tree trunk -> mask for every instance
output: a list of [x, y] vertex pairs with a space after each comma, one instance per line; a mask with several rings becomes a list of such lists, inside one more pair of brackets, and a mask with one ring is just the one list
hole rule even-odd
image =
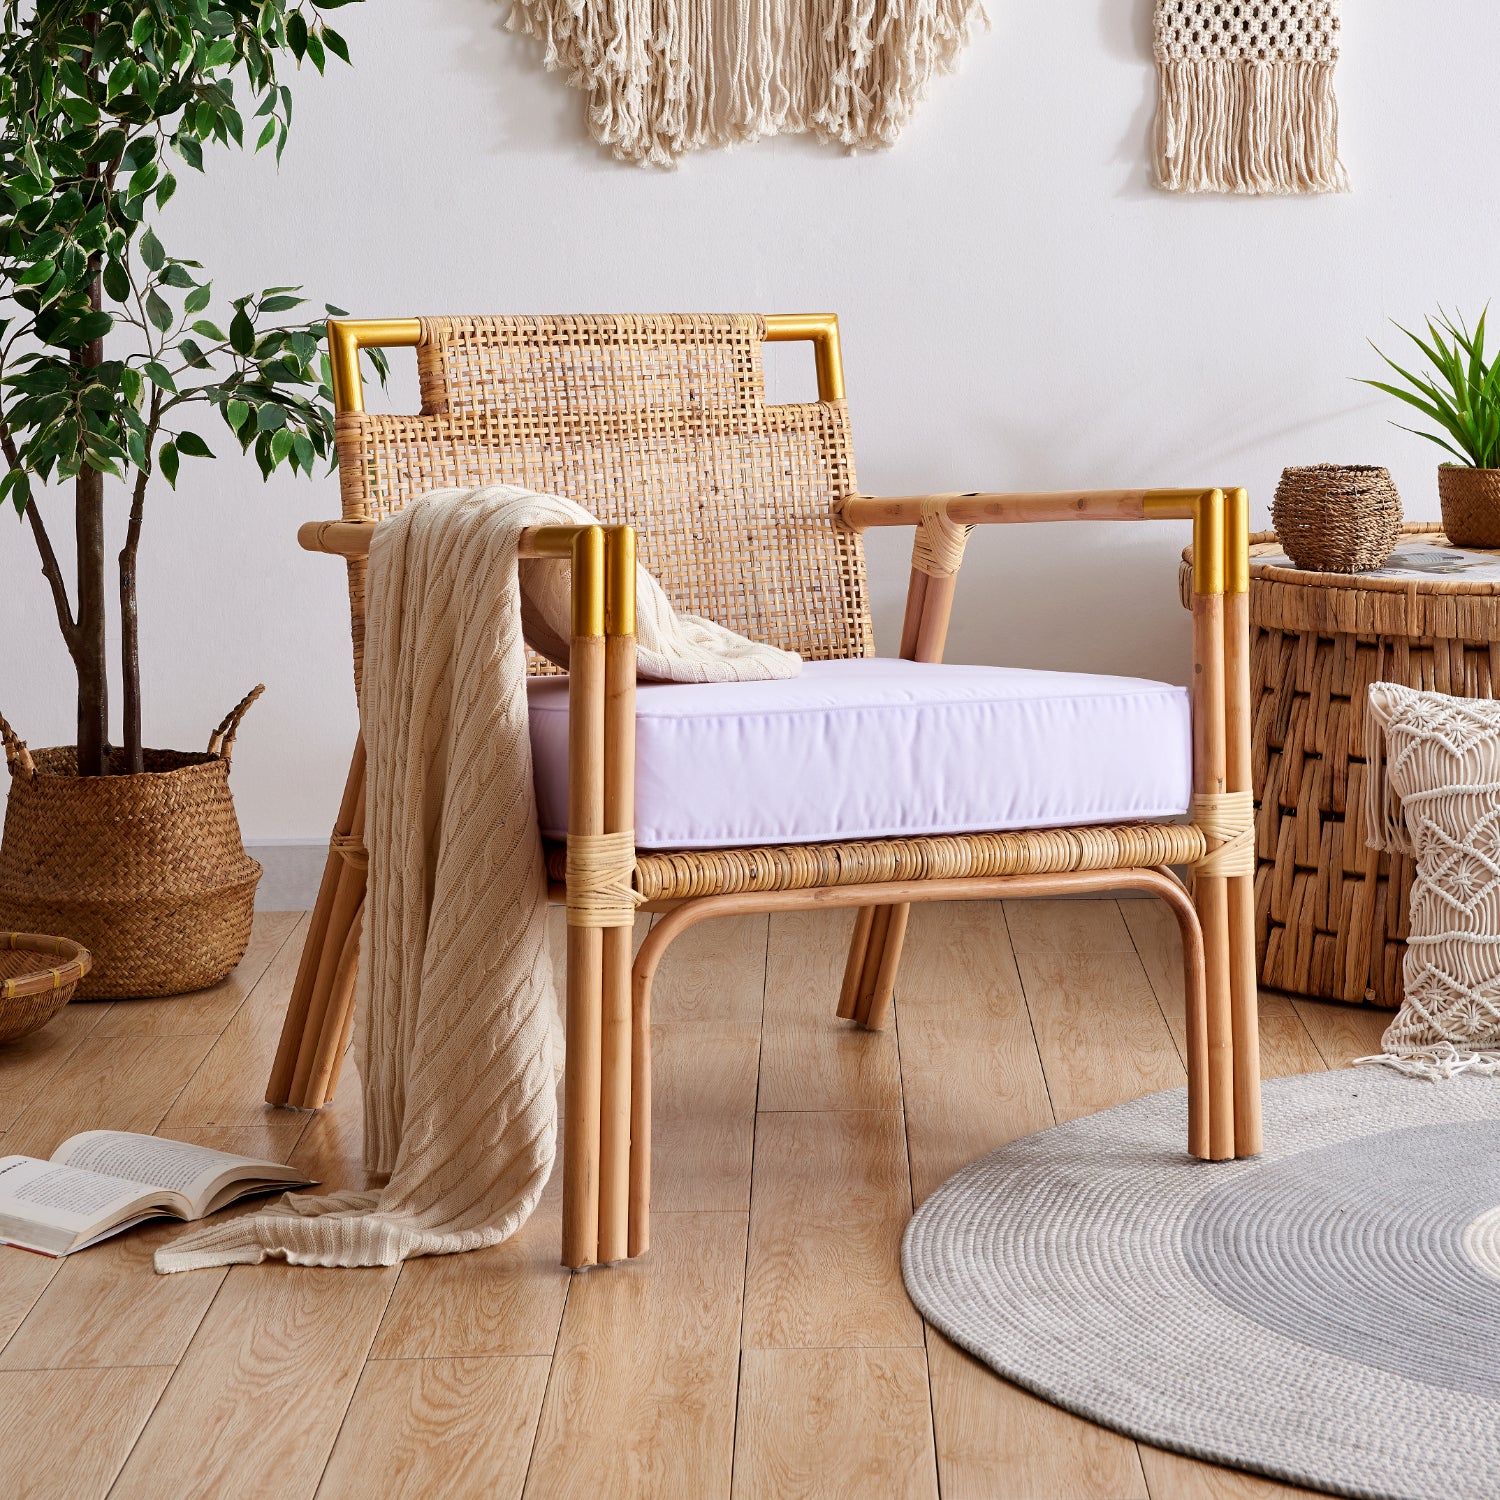
[[137, 559], [143, 516], [143, 506], [147, 475], [143, 469], [137, 477], [128, 524], [126, 542], [118, 558], [121, 623], [122, 709], [122, 742], [128, 775], [144, 772], [140, 695], [140, 674], [138, 632]]
[[[78, 773], [87, 776], [108, 773], [108, 697], [106, 611], [104, 484], [102, 473], [86, 465], [78, 473], [75, 483], [77, 558], [77, 648], [74, 655], [78, 686], [77, 717]], [[82, 370], [94, 369], [104, 361], [103, 339], [94, 339], [80, 347], [76, 356]], [[96, 311], [102, 304], [102, 289], [97, 277], [91, 287], [90, 300]]]
[[104, 504], [103, 475], [87, 466], [80, 470], [75, 483], [77, 554], [77, 645], [74, 656], [77, 679], [77, 742], [79, 775], [89, 776], [107, 773], [108, 735], [108, 688], [106, 646]]

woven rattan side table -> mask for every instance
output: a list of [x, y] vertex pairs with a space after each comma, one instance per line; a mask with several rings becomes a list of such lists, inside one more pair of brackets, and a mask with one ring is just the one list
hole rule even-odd
[[[1273, 533], [1253, 537], [1250, 596], [1254, 780], [1257, 808], [1256, 935], [1261, 984], [1294, 995], [1395, 1008], [1402, 996], [1402, 964], [1413, 870], [1411, 860], [1366, 848], [1364, 803], [1367, 765], [1364, 725], [1365, 689], [1379, 679], [1460, 696], [1500, 697], [1500, 554], [1495, 578], [1482, 580], [1436, 571], [1398, 578], [1306, 572], [1265, 561], [1282, 553]], [[1404, 526], [1398, 553], [1413, 550], [1438, 570], [1449, 545], [1438, 526]]]

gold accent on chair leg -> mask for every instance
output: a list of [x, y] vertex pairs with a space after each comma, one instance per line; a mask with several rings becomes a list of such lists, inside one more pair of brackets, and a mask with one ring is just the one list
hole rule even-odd
[[[1232, 877], [1228, 883], [1229, 951], [1234, 1059], [1234, 1124], [1236, 1156], [1258, 1155], [1263, 1148], [1259, 1051], [1258, 986], [1254, 931], [1254, 874]], [[1248, 590], [1249, 500], [1244, 488], [1226, 491], [1225, 559], [1225, 663], [1227, 791], [1247, 794], [1253, 790], [1252, 776], [1249, 594]]]
[[[603, 929], [569, 923], [567, 928], [566, 1033], [567, 1054], [564, 1078], [563, 1201], [562, 1261], [576, 1270], [596, 1263], [599, 1255], [600, 1124], [602, 1067]], [[604, 574], [604, 536], [600, 528], [585, 528], [573, 544], [572, 592], [573, 624], [569, 668], [569, 835], [596, 836], [604, 832], [605, 705]]]
[[330, 919], [337, 903], [340, 886], [352, 871], [335, 845], [356, 832], [356, 813], [362, 808], [365, 771], [365, 750], [362, 735], [357, 740], [320, 885], [266, 1091], [266, 1101], [272, 1105], [303, 1107], [293, 1088], [298, 1057], [311, 1026], [310, 1007], [325, 949], [332, 947], [341, 953], [348, 929], [330, 932]]

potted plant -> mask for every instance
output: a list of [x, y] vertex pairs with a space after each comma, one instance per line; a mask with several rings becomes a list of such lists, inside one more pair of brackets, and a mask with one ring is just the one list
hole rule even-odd
[[1424, 356], [1431, 372], [1415, 375], [1376, 350], [1404, 384], [1373, 380], [1363, 382], [1400, 399], [1435, 423], [1441, 432], [1404, 428], [1442, 447], [1458, 461], [1439, 466], [1439, 486], [1444, 530], [1453, 545], [1480, 548], [1500, 548], [1500, 361], [1486, 360], [1486, 308], [1470, 331], [1465, 320], [1441, 312], [1426, 321], [1426, 338], [1396, 324]]
[[[77, 679], [77, 745], [32, 752], [3, 726], [12, 781], [0, 859], [0, 927], [58, 933], [86, 944], [97, 962], [80, 995], [169, 994], [213, 982], [240, 961], [248, 934], [258, 866], [245, 855], [227, 786], [228, 756], [243, 703], [199, 754], [143, 748], [136, 565], [148, 490], [157, 476], [175, 486], [182, 460], [214, 456], [190, 416], [215, 412], [266, 477], [279, 466], [311, 475], [318, 460], [333, 461], [333, 418], [322, 322], [283, 320], [303, 303], [294, 286], [234, 297], [216, 317], [213, 286], [199, 262], [171, 255], [154, 227], [185, 167], [201, 172], [206, 148], [228, 144], [285, 147], [292, 97], [277, 71], [287, 58], [323, 69], [329, 52], [347, 61], [347, 46], [321, 15], [352, 0], [0, 0], [0, 455], [0, 501], [10, 500], [30, 529]], [[106, 621], [106, 507], [129, 507], [117, 564], [122, 694], [119, 740], [110, 735]], [[48, 528], [61, 485], [70, 488], [77, 557], [72, 590]]]

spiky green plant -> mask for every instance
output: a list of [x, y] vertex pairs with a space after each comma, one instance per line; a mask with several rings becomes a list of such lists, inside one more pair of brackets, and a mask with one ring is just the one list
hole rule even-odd
[[1426, 339], [1399, 324], [1394, 324], [1420, 351], [1432, 369], [1419, 375], [1403, 368], [1373, 344], [1383, 361], [1407, 384], [1403, 386], [1379, 380], [1361, 381], [1406, 403], [1437, 424], [1443, 434], [1393, 423], [1445, 449], [1461, 466], [1488, 469], [1500, 467], [1500, 359], [1485, 360], [1486, 306], [1471, 332], [1466, 321], [1441, 311], [1426, 320]]

